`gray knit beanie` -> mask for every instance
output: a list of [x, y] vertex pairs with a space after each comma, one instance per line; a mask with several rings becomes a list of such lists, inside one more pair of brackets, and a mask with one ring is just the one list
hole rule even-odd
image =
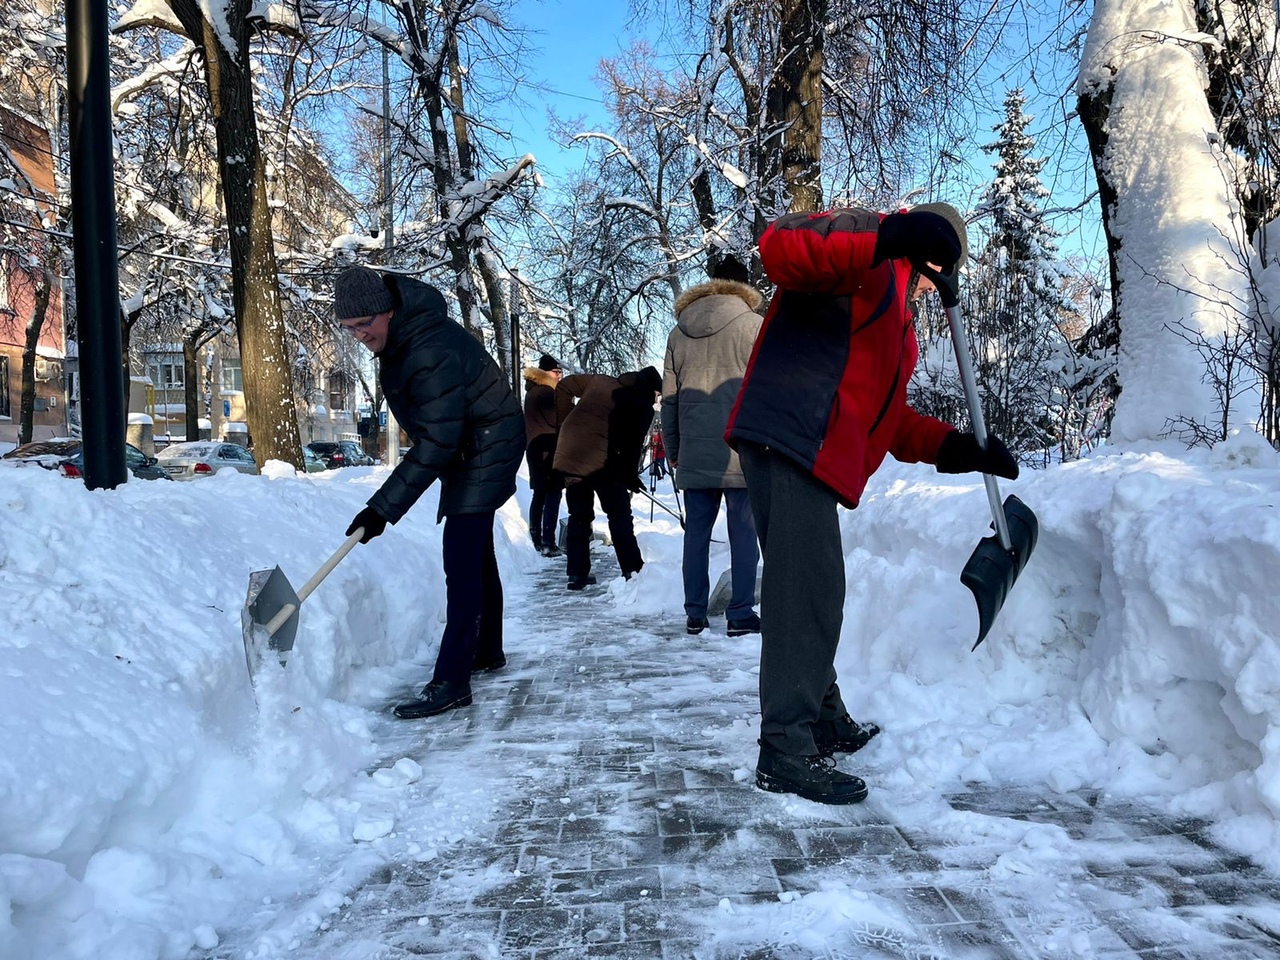
[[338, 275], [334, 284], [334, 308], [336, 317], [341, 320], [370, 317], [393, 308], [393, 297], [380, 274], [365, 266], [357, 265], [348, 268]]
[[956, 268], [956, 272], [967, 263], [968, 253], [967, 227], [964, 219], [956, 208], [946, 203], [939, 202], [919, 204], [910, 207], [910, 212], [921, 211], [931, 212], [945, 219], [956, 232], [960, 245], [960, 255]]

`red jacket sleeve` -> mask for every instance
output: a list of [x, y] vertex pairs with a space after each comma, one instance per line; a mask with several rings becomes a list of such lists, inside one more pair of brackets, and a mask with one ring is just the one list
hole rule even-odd
[[799, 213], [785, 215], [770, 225], [761, 237], [759, 248], [763, 266], [770, 280], [781, 288], [796, 291], [835, 294], [851, 293], [861, 283], [859, 274], [871, 268], [877, 234], [882, 215], [876, 212], [859, 210], [838, 210], [822, 213]]
[[920, 462], [935, 464], [939, 447], [946, 435], [957, 428], [934, 417], [922, 415], [909, 406], [904, 406], [898, 419], [895, 434], [891, 442], [889, 450], [893, 457], [901, 462], [911, 463]]

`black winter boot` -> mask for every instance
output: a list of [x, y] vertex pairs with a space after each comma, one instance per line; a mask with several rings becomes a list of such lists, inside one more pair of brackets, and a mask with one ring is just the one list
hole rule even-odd
[[592, 574], [574, 575], [568, 578], [567, 589], [574, 591], [581, 591], [587, 586], [596, 584], [598, 579]]
[[397, 705], [393, 711], [397, 717], [404, 719], [416, 719], [437, 715], [453, 709], [471, 705], [472, 701], [471, 689], [468, 682], [446, 681], [431, 682], [423, 689], [420, 699]]
[[847, 713], [832, 720], [820, 720], [812, 724], [812, 731], [815, 743], [820, 754], [830, 756], [836, 753], [851, 754], [861, 749], [880, 732], [879, 726], [874, 723], [861, 724], [853, 720]]
[[862, 779], [838, 770], [833, 759], [820, 755], [789, 755], [761, 743], [756, 775], [757, 786], [764, 791], [793, 794], [812, 801], [827, 804], [851, 804], [863, 801], [868, 795], [867, 786]]
[[710, 624], [709, 619], [704, 616], [702, 617], [687, 617], [686, 626], [686, 630], [689, 635], [700, 635], [704, 630], [709, 628]]
[[752, 613], [746, 617], [739, 619], [727, 618], [727, 633], [728, 637], [735, 637], [761, 633], [761, 622], [758, 614]]

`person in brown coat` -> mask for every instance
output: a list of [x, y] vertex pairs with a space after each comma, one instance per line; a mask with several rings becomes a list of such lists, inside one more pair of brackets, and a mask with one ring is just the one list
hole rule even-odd
[[596, 581], [591, 574], [589, 549], [597, 496], [608, 520], [611, 537], [622, 575], [628, 579], [645, 565], [633, 530], [630, 495], [643, 487], [639, 477], [640, 458], [654, 414], [653, 408], [662, 387], [661, 374], [652, 366], [617, 376], [581, 374], [562, 378], [556, 389], [559, 434], [553, 467], [565, 476], [565, 498], [568, 506], [567, 551], [568, 589], [579, 590]]
[[555, 394], [555, 389], [562, 376], [562, 369], [558, 360], [544, 352], [537, 366], [524, 368], [525, 389], [524, 416], [528, 444], [526, 453], [531, 491], [528, 522], [533, 544], [545, 557], [561, 556], [556, 540], [563, 481], [562, 476], [552, 468], [558, 433]]

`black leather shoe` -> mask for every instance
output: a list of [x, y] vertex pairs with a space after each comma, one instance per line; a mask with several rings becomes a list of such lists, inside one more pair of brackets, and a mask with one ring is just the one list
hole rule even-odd
[[563, 556], [563, 552], [557, 545], [549, 545], [543, 547], [541, 551], [542, 556], [549, 558], [555, 558]]
[[689, 635], [698, 635], [710, 626], [709, 618], [705, 617], [687, 617], [686, 626], [686, 630]]
[[594, 574], [590, 574], [583, 576], [571, 576], [568, 578], [567, 589], [577, 591], [583, 590], [587, 586], [596, 584], [597, 580]]
[[827, 804], [851, 804], [863, 801], [869, 793], [863, 779], [838, 770], [833, 759], [819, 755], [790, 755], [761, 744], [756, 774], [757, 786], [765, 791], [791, 794], [816, 802]]
[[761, 632], [761, 622], [758, 614], [752, 613], [747, 617], [739, 619], [727, 618], [727, 633], [728, 637], [734, 637]]
[[396, 716], [403, 719], [414, 719], [434, 716], [450, 710], [471, 705], [472, 696], [469, 684], [450, 681], [441, 681], [428, 684], [423, 690], [420, 699], [396, 705], [393, 712]]
[[505, 655], [500, 655], [496, 660], [488, 661], [477, 661], [472, 668], [472, 673], [484, 673], [495, 672], [502, 669], [508, 664]]
[[820, 754], [830, 756], [837, 752], [848, 754], [856, 752], [861, 749], [880, 732], [879, 726], [874, 723], [861, 724], [854, 720], [847, 714], [832, 720], [820, 720], [812, 725], [812, 731], [815, 743]]

